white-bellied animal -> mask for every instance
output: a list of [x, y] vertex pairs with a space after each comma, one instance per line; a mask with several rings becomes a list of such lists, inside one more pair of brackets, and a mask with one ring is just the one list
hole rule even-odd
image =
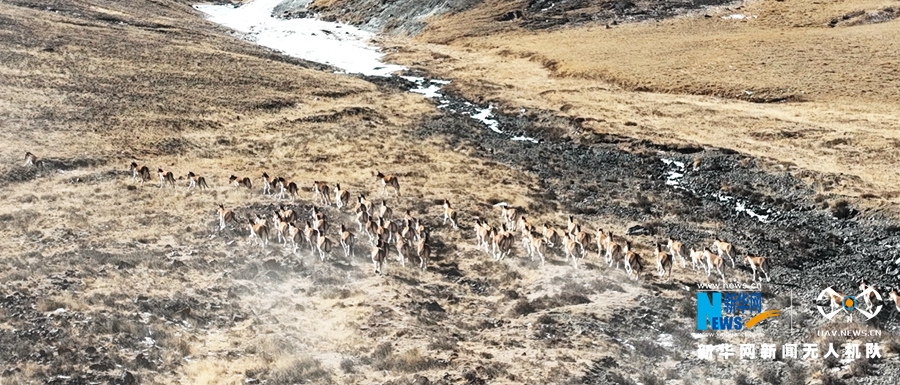
[[634, 272], [634, 278], [639, 279], [644, 267], [643, 261], [639, 254], [635, 253], [634, 251], [628, 250], [625, 255], [625, 264], [628, 268], [628, 274], [630, 275]]
[[175, 181], [173, 173], [171, 171], [165, 172], [160, 168], [158, 171], [158, 176], [160, 181], [159, 188], [161, 188], [165, 185], [170, 185], [171, 187], [175, 187]]
[[379, 240], [375, 245], [372, 251], [372, 260], [374, 264], [374, 269], [376, 274], [382, 274], [383, 270], [384, 262], [387, 257], [387, 251], [385, 245]]
[[683, 269], [686, 268], [686, 259], [683, 253], [684, 251], [684, 246], [682, 242], [672, 238], [668, 238], [667, 246], [669, 250], [673, 257], [678, 259], [681, 263]]
[[317, 230], [315, 230], [317, 235], [316, 238], [316, 246], [319, 253], [322, 261], [325, 261], [326, 253], [330, 254], [333, 244], [333, 242], [326, 236], [324, 232], [320, 232]]
[[189, 190], [196, 187], [202, 190], [209, 188], [204, 177], [198, 176], [192, 172], [189, 172], [188, 176], [189, 182], [189, 186], [188, 184], [187, 190]]
[[771, 281], [770, 280], [768, 272], [769, 268], [769, 265], [766, 258], [761, 256], [757, 256], [745, 255], [744, 260], [751, 268], [753, 275], [753, 280], [756, 281], [757, 275], [760, 271], [762, 273], [759, 278], [762, 279], [762, 274], [765, 274], [767, 282]]
[[491, 237], [492, 241], [492, 251], [494, 259], [498, 261], [503, 260], [511, 251], [513, 243], [513, 235], [506, 230], [505, 226], [501, 226], [501, 230], [499, 231], [492, 229], [492, 233]]
[[866, 304], [866, 311], [870, 311], [873, 306], [879, 301], [876, 292], [878, 291], [877, 287], [868, 284], [868, 283], [865, 279], [861, 279], [859, 287], [861, 293], [865, 293], [868, 289], [872, 290], [865, 294], [862, 298]]
[[577, 223], [575, 227], [571, 233], [576, 243], [579, 247], [581, 254], [582, 258], [586, 257], [587, 251], [585, 246], [591, 242], [591, 235], [588, 231], [583, 231]]
[[703, 250], [703, 254], [706, 260], [707, 277], [709, 277], [713, 268], [715, 268], [719, 273], [721, 277], [724, 285], [725, 281], [723, 270], [724, 259], [718, 255], [713, 253], [707, 248]]
[[247, 189], [251, 189], [252, 187], [252, 183], [250, 179], [246, 177], [242, 178], [238, 178], [237, 176], [233, 175], [231, 175], [229, 179], [229, 183], [234, 185], [237, 187], [246, 187]]
[[604, 251], [609, 247], [611, 238], [609, 236], [602, 228], [598, 228], [596, 232], [596, 241], [598, 252], [598, 259], [604, 257]]
[[271, 194], [273, 191], [273, 184], [278, 180], [275, 178], [270, 179], [270, 178], [266, 172], [264, 172], [261, 178], [263, 186], [263, 194], [266, 195]]
[[660, 246], [657, 242], [655, 251], [655, 255], [657, 263], [657, 273], [661, 276], [666, 275], [666, 272], [668, 272], [668, 276], [671, 276], [672, 267], [673, 263], [673, 259], [671, 255], [661, 250]]
[[217, 212], [219, 219], [220, 226], [220, 230], [223, 230], [225, 227], [227, 222], [235, 221], [235, 216], [233, 211], [228, 209], [224, 208], [223, 204], [219, 204], [218, 207]]
[[397, 197], [400, 197], [400, 189], [399, 182], [397, 177], [393, 175], [386, 175], [381, 172], [376, 170], [375, 179], [381, 182], [383, 189], [383, 195], [387, 195], [386, 188], [387, 190], [387, 186], [391, 186], [395, 191]]
[[704, 254], [702, 250], [696, 250], [692, 247], [689, 254], [691, 261], [692, 269], [697, 270], [698, 268], [702, 270], [706, 263]]
[[132, 180], [140, 180], [141, 187], [146, 182], [151, 181], [151, 175], [150, 170], [147, 166], [143, 166], [139, 169], [136, 162], [132, 162], [130, 170], [132, 171], [133, 175]]
[[544, 224], [542, 234], [545, 241], [549, 247], [555, 247], [562, 242], [560, 231], [553, 228]]
[[399, 236], [395, 237], [395, 245], [398, 255], [398, 259], [403, 267], [405, 267], [405, 263], [407, 258], [406, 255], [408, 251], [408, 245], [405, 239]]
[[341, 208], [349, 202], [350, 195], [349, 191], [342, 189], [340, 183], [336, 183], [334, 191], [335, 195], [335, 204], [337, 208]]
[[843, 302], [845, 298], [845, 295], [829, 287], [824, 290], [823, 291], [829, 299], [829, 307], [832, 314], [836, 310], [835, 307], [839, 309], [844, 306]]
[[419, 265], [424, 272], [427, 268], [428, 262], [431, 257], [432, 252], [431, 247], [428, 243], [428, 236], [427, 232], [415, 243], [416, 251], [417, 255], [419, 259]]
[[294, 222], [288, 222], [288, 239], [291, 241], [292, 251], [295, 252], [299, 249], [298, 239], [302, 230], [296, 226]]
[[325, 181], [313, 181], [313, 191], [315, 195], [315, 200], [320, 201], [324, 205], [330, 205], [330, 189]]
[[24, 158], [25, 162], [23, 166], [29, 166], [29, 165], [33, 166], [37, 166], [39, 163], [37, 160], [36, 156], [30, 152], [27, 151]]
[[719, 257], [723, 257], [723, 254], [728, 256], [732, 263], [732, 267], [735, 268], [735, 260], [733, 254], [732, 256], [733, 250], [733, 244], [729, 243], [716, 238], [714, 242], [714, 245], [717, 250]]
[[544, 246], [546, 242], [540, 233], [534, 232], [532, 231], [527, 233], [527, 243], [529, 255], [532, 261], [535, 254], [539, 256], [541, 261], [541, 266], [545, 266], [545, 256], [544, 254], [545, 250]]
[[250, 231], [250, 235], [248, 237], [248, 245], [252, 242], [254, 238], [255, 238], [263, 249], [268, 244], [269, 237], [269, 231], [267, 227], [264, 222], [260, 223], [249, 218], [248, 219], [248, 223]]
[[575, 255], [575, 251], [577, 244], [575, 237], [571, 233], [566, 233], [563, 240], [563, 247], [567, 262], [571, 256], [574, 268], [578, 269], [577, 256]]
[[494, 205], [495, 207], [499, 207], [501, 210], [501, 220], [507, 227], [511, 227], [515, 225], [519, 218], [522, 214], [521, 210], [516, 207], [510, 206], [505, 202], [501, 202]]
[[895, 306], [896, 311], [900, 314], [900, 294], [899, 296], [895, 288], [891, 288], [891, 289], [888, 295], [891, 301]]
[[444, 199], [443, 204], [444, 209], [444, 213], [443, 224], [445, 225], [448, 220], [451, 222], [453, 229], [458, 229], [457, 218], [457, 214], [456, 210], [452, 208], [450, 203], [448, 199]]
[[392, 217], [392, 213], [393, 213], [392, 209], [387, 205], [385, 200], [382, 200], [380, 206], [379, 206], [377, 211], [379, 218], [389, 221]]
[[341, 245], [345, 252], [345, 257], [350, 257], [353, 253], [353, 244], [355, 239], [355, 235], [351, 232], [345, 228], [344, 224], [341, 224], [340, 231], [340, 241]]

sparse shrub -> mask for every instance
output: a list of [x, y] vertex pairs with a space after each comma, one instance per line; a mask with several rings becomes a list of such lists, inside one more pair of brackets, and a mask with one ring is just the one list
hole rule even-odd
[[[649, 372], [642, 372], [639, 378], [639, 382], [644, 385], [664, 385], [665, 381], [656, 376]], [[736, 382], [736, 385], [743, 385], [737, 382]]]
[[625, 289], [617, 283], [609, 279], [604, 277], [595, 280], [591, 282], [591, 288], [593, 289], [593, 293], [602, 293], [608, 291], [612, 291], [624, 293]]
[[856, 210], [850, 207], [849, 203], [845, 200], [840, 200], [833, 206], [832, 210], [832, 214], [835, 218], [842, 219], [848, 219], [854, 216], [857, 212]]
[[643, 357], [654, 358], [660, 358], [668, 356], [668, 353], [665, 348], [653, 341], [647, 340], [635, 340], [631, 342], [635, 349], [636, 353]]
[[807, 368], [801, 364], [793, 361], [788, 363], [788, 367], [787, 372], [781, 385], [804, 385], [807, 383], [808, 373]]
[[429, 350], [442, 351], [452, 351], [456, 350], [457, 346], [457, 341], [456, 339], [446, 335], [442, 335], [437, 338], [435, 338], [429, 343], [428, 348]]
[[870, 375], [872, 372], [872, 366], [870, 360], [867, 358], [863, 359], [859, 359], [852, 362], [850, 366], [850, 373], [855, 377], [864, 377]]
[[324, 369], [319, 361], [310, 357], [306, 357], [294, 361], [285, 367], [273, 371], [269, 377], [267, 384], [287, 385], [313, 383], [322, 384], [332, 384], [331, 373]]
[[532, 306], [531, 302], [525, 298], [523, 298], [518, 300], [510, 310], [510, 315], [515, 316], [521, 316], [533, 313], [537, 310]]
[[354, 371], [355, 362], [351, 359], [350, 358], [346, 358], [341, 361], [340, 366], [341, 370], [345, 373], [353, 373]]
[[760, 378], [765, 382], [769, 384], [776, 385], [782, 385], [782, 376], [779, 370], [772, 368], [765, 368], [760, 374]]
[[821, 383], [823, 385], [845, 385], [846, 382], [831, 373], [829, 369], [822, 372]]

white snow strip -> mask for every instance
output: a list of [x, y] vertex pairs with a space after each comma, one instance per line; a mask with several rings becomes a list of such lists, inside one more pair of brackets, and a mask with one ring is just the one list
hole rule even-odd
[[533, 143], [538, 143], [540, 142], [536, 139], [531, 137], [521, 136], [515, 136], [517, 137], [512, 137], [511, 140], [516, 141], [529, 141]]
[[401, 65], [386, 64], [381, 61], [383, 54], [367, 43], [374, 35], [350, 25], [307, 18], [285, 20], [271, 17], [272, 11], [282, 0], [256, 0], [237, 8], [227, 5], [200, 4], [193, 7], [207, 15], [209, 20], [246, 34], [248, 38], [256, 43], [279, 51], [287, 55], [312, 61], [331, 65], [349, 73], [358, 73], [375, 76], [389, 76], [394, 72], [407, 69]]
[[470, 116], [473, 118], [482, 122], [486, 125], [492, 130], [498, 133], [503, 133], [499, 128], [499, 122], [495, 119], [491, 118], [493, 117], [492, 111], [493, 107], [491, 104], [489, 107], [482, 109], [478, 109], [476, 113]]
[[422, 94], [429, 98], [433, 98], [440, 97], [443, 95], [439, 92], [441, 87], [437, 85], [431, 85], [424, 87], [420, 85], [419, 87], [408, 90], [411, 92]]

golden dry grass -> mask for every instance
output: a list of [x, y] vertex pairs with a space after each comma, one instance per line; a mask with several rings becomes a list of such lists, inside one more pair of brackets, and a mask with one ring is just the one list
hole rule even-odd
[[[424, 34], [415, 40], [396, 39], [384, 43], [396, 49], [390, 58], [456, 81], [452, 86], [467, 96], [500, 103], [512, 112], [522, 107], [558, 111], [562, 115], [586, 119], [585, 126], [596, 131], [649, 139], [655, 142], [686, 143], [726, 147], [787, 165], [832, 175], [830, 181], [817, 180], [820, 190], [856, 196], [871, 194], [884, 199], [862, 204], [875, 205], [898, 201], [900, 177], [894, 170], [897, 158], [893, 149], [900, 139], [896, 131], [900, 118], [896, 109], [900, 86], [896, 54], [899, 19], [879, 24], [827, 27], [831, 19], [859, 10], [875, 11], [897, 4], [890, 1], [845, 1], [807, 2], [749, 1], [739, 10], [722, 8], [710, 10], [708, 19], [701, 13], [658, 22], [623, 24], [607, 30], [603, 25], [586, 25], [536, 32], [492, 21], [490, 16], [522, 5], [518, 2], [489, 2], [472, 10], [435, 20]], [[788, 98], [789, 103], [762, 104], [739, 101], [748, 99], [763, 100]], [[721, 19], [735, 13], [756, 16], [742, 21]]]
[[[511, 303], [500, 290], [482, 297], [436, 273], [398, 267], [392, 251], [386, 277], [373, 276], [368, 259], [322, 263], [305, 252], [293, 254], [274, 244], [264, 251], [246, 245], [244, 226], [216, 233], [215, 203], [235, 208], [242, 219], [252, 213], [246, 207], [273, 203], [273, 199], [227, 185], [228, 175], [250, 176], [257, 185], [262, 171], [284, 176], [307, 189], [314, 179], [340, 183], [354, 195], [361, 191], [378, 200], [381, 191], [371, 173], [377, 169], [399, 176], [404, 197], [390, 200], [397, 214], [408, 208], [427, 221], [438, 221], [441, 197], [452, 200], [466, 229], [474, 215], [496, 216], [485, 202], [500, 199], [527, 207], [539, 186], [531, 174], [469, 155], [467, 146], [452, 147], [441, 137], [423, 139], [412, 135], [416, 124], [437, 111], [418, 95], [378, 87], [361, 79], [319, 71], [234, 38], [179, 2], [51, 2], [35, 8], [24, 2], [0, 3], [0, 102], [3, 178], [0, 237], [3, 295], [19, 290], [33, 296], [39, 317], [61, 308], [84, 323], [66, 324], [64, 338], [21, 343], [14, 348], [27, 353], [53, 344], [80, 352], [94, 347], [121, 366], [101, 372], [114, 377], [129, 369], [144, 383], [243, 383], [246, 378], [268, 378], [275, 382], [360, 383], [407, 380], [415, 373], [438, 379], [447, 369], [458, 374], [470, 368], [490, 368], [499, 382], [534, 383], [577, 375], [590, 361], [604, 355], [609, 343], [580, 337], [576, 349], [562, 347], [537, 350], [531, 338], [536, 313], [508, 319], [508, 326], [494, 330], [481, 325], [506, 317]], [[592, 271], [573, 272], [560, 261], [541, 271], [532, 261], [486, 262], [487, 257], [473, 249], [472, 235], [436, 227], [434, 237], [451, 246], [435, 258], [493, 286], [518, 291], [532, 299], [561, 291], [551, 280], [608, 285], [611, 278], [597, 278]], [[15, 383], [42, 382], [57, 375], [87, 372], [88, 363], [59, 354], [58, 359], [81, 363], [76, 367], [53, 360], [36, 363], [24, 359], [8, 380]], [[137, 188], [126, 169], [132, 160], [150, 167], [155, 179]], [[421, 301], [438, 301], [448, 315], [443, 321], [413, 314]], [[583, 316], [604, 308], [602, 290], [590, 295], [591, 304], [570, 306], [572, 312]], [[207, 177], [211, 191], [184, 191], [188, 171]], [[178, 188], [156, 188], [155, 168], [175, 172]], [[26, 149], [53, 166], [38, 172], [20, 165]], [[5, 334], [29, 324], [6, 312], [0, 328]], [[631, 286], [616, 294], [625, 302], [646, 293], [646, 288]], [[533, 221], [560, 220], [558, 213], [534, 213]], [[61, 289], [49, 283], [64, 276], [75, 285]], [[141, 353], [152, 359], [152, 369], [135, 362]], [[390, 354], [377, 355], [376, 346], [393, 343]], [[335, 219], [350, 224], [349, 215], [331, 212]], [[443, 345], [453, 337], [461, 340], [454, 348]], [[301, 192], [302, 202], [310, 202], [310, 192]], [[510, 345], [497, 353], [497, 341]]]

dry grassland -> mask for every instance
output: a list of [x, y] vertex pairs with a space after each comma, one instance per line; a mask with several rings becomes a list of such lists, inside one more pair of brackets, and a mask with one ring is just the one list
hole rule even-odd
[[[422, 97], [316, 69], [309, 63], [287, 59], [237, 39], [205, 21], [182, 2], [9, 2], [0, 4], [0, 117], [3, 121], [1, 158], [0, 256], [0, 340], [3, 383], [77, 382], [235, 384], [251, 379], [275, 384], [409, 382], [423, 376], [448, 383], [493, 379], [498, 383], [547, 383], [576, 377], [590, 362], [617, 348], [596, 330], [564, 339], [562, 332], [541, 332], [607, 311], [603, 298], [616, 297], [617, 308], [631, 304], [648, 289], [619, 283], [621, 272], [599, 278], [593, 270], [572, 271], [563, 261], [552, 261], [544, 271], [527, 259], [495, 263], [475, 249], [470, 225], [474, 215], [497, 216], [487, 203], [502, 200], [527, 207], [538, 186], [532, 175], [469, 155], [466, 147], [452, 148], [439, 137], [423, 140], [410, 135], [416, 123], [436, 112]], [[256, 185], [263, 170], [297, 182], [303, 189], [300, 205], [309, 205], [312, 180], [339, 182], [354, 195], [363, 192], [378, 200], [381, 191], [371, 174], [376, 168], [399, 176], [404, 197], [388, 200], [398, 214], [407, 208], [432, 226], [438, 254], [428, 273], [398, 266], [392, 249], [386, 277], [373, 276], [365, 245], [349, 260], [336, 253], [327, 262], [274, 245], [263, 251], [247, 245], [244, 225], [216, 232], [215, 203], [235, 208], [241, 220], [275, 203], [271, 198], [226, 185], [229, 174], [251, 177]], [[155, 179], [143, 187], [136, 186], [127, 170], [130, 161], [175, 172], [178, 188], [157, 188]], [[449, 198], [460, 212], [464, 234], [439, 226], [440, 198]], [[184, 191], [188, 170], [208, 178], [211, 191]], [[43, 171], [20, 165], [26, 149], [45, 161]], [[535, 212], [532, 220], [562, 222], [561, 212]], [[351, 223], [350, 214], [328, 209], [333, 222]], [[548, 310], [566, 308], [570, 318], [554, 320]]]
[[[881, 206], [898, 202], [900, 177], [896, 174], [900, 89], [897, 34], [900, 30], [900, 19], [871, 24], [881, 10], [899, 7], [897, 1], [748, 1], [741, 7], [711, 9], [706, 12], [661, 21], [619, 25], [609, 29], [603, 24], [589, 24], [536, 32], [492, 20], [495, 16], [524, 5], [520, 2], [489, 2], [472, 10], [435, 20], [419, 38], [384, 43], [395, 51], [391, 59], [430, 71], [436, 76], [454, 79], [453, 87], [468, 96], [499, 103], [511, 112], [523, 107], [559, 111], [560, 115], [584, 119], [584, 126], [598, 132], [619, 134], [664, 143], [688, 143], [725, 147], [800, 169], [824, 173], [816, 182], [819, 190], [863, 198], [862, 206]], [[735, 13], [752, 16], [742, 21], [721, 18]]]

